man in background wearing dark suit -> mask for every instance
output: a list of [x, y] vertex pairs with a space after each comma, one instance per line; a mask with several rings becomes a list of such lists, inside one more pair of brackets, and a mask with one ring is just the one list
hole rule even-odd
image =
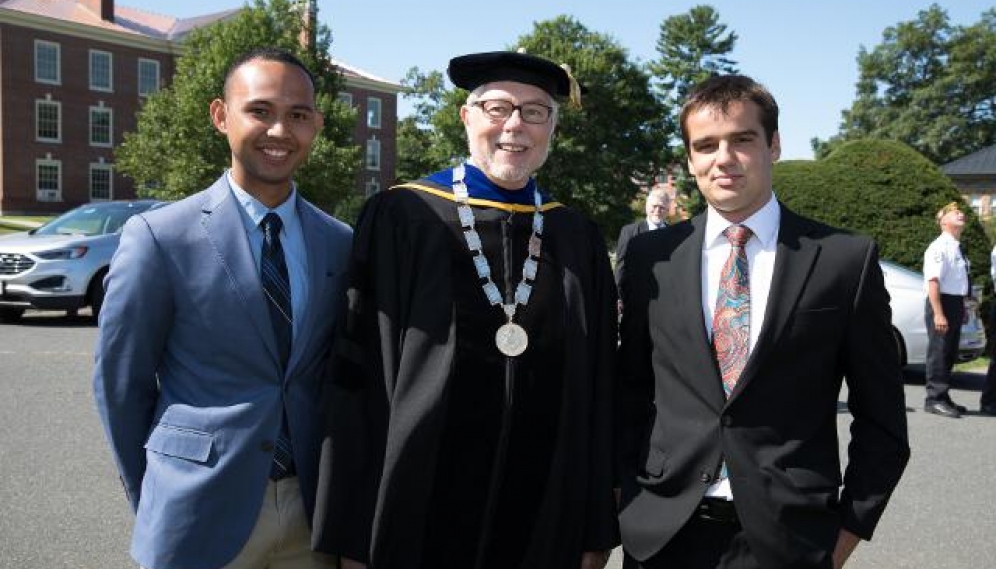
[[[690, 169], [709, 207], [691, 220], [633, 238], [621, 280], [623, 306], [617, 401], [617, 472], [621, 481], [620, 526], [628, 563], [644, 568], [840, 569], [860, 539], [870, 539], [909, 457], [904, 396], [897, 351], [891, 332], [889, 301], [874, 241], [797, 215], [777, 201], [772, 189], [772, 167], [780, 152], [776, 102], [765, 88], [744, 76], [716, 76], [696, 87], [681, 112], [681, 127]], [[844, 378], [848, 385], [847, 407], [853, 417], [845, 474], [841, 476], [837, 430], [838, 400]]]
[[621, 230], [617, 241], [616, 252], [616, 278], [621, 274], [628, 243], [635, 236], [651, 230], [665, 227], [670, 207], [670, 196], [663, 188], [652, 189], [648, 194], [645, 206], [646, 219], [625, 225]]

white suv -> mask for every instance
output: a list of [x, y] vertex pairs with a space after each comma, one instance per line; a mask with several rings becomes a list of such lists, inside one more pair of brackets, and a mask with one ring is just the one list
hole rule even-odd
[[129, 217], [164, 203], [151, 200], [129, 201], [94, 202], [76, 208], [31, 231], [0, 236], [0, 320], [9, 322], [18, 320], [27, 308], [68, 310], [71, 314], [83, 306], [90, 306], [95, 320], [100, 310], [104, 296], [103, 279], [119, 241], [121, 229]]

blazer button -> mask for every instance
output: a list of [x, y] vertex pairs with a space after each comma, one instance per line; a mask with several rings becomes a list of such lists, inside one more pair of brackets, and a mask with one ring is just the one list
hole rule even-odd
[[265, 441], [260, 444], [260, 451], [268, 453], [274, 451], [274, 443], [271, 441]]
[[702, 482], [707, 484], [711, 482], [712, 478], [711, 474], [710, 473], [706, 471], [702, 471], [700, 475], [700, 479]]

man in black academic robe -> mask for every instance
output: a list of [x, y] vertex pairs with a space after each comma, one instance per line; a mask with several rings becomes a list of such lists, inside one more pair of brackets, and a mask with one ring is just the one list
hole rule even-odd
[[[341, 555], [344, 569], [365, 564], [375, 569], [579, 569], [601, 569], [618, 538], [611, 459], [611, 364], [616, 341], [615, 287], [602, 236], [592, 222], [542, 193], [530, 175], [544, 162], [558, 111], [555, 96], [568, 96], [574, 79], [550, 61], [522, 54], [499, 52], [459, 57], [450, 62], [450, 79], [471, 93], [460, 114], [467, 128], [471, 159], [467, 164], [376, 195], [365, 205], [356, 230], [349, 282], [349, 306], [344, 334], [336, 344], [337, 383], [333, 389], [314, 532], [316, 549]], [[521, 355], [504, 355], [496, 342], [496, 331], [511, 320], [501, 304], [516, 306], [511, 321], [528, 333], [528, 346]], [[459, 218], [455, 186], [465, 185], [473, 221]], [[478, 233], [489, 279], [464, 234], [470, 227]], [[502, 303], [493, 305], [481, 286], [493, 281]], [[534, 279], [522, 274], [528, 257], [538, 262]], [[532, 290], [525, 302], [512, 300], [524, 284]]]

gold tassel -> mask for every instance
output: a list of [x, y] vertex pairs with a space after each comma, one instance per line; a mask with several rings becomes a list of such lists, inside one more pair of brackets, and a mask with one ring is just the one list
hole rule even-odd
[[564, 63], [559, 66], [567, 73], [569, 81], [569, 88], [570, 92], [569, 97], [569, 103], [572, 108], [577, 109], [582, 109], [581, 98], [581, 92], [579, 84], [573, 75], [570, 65]]

